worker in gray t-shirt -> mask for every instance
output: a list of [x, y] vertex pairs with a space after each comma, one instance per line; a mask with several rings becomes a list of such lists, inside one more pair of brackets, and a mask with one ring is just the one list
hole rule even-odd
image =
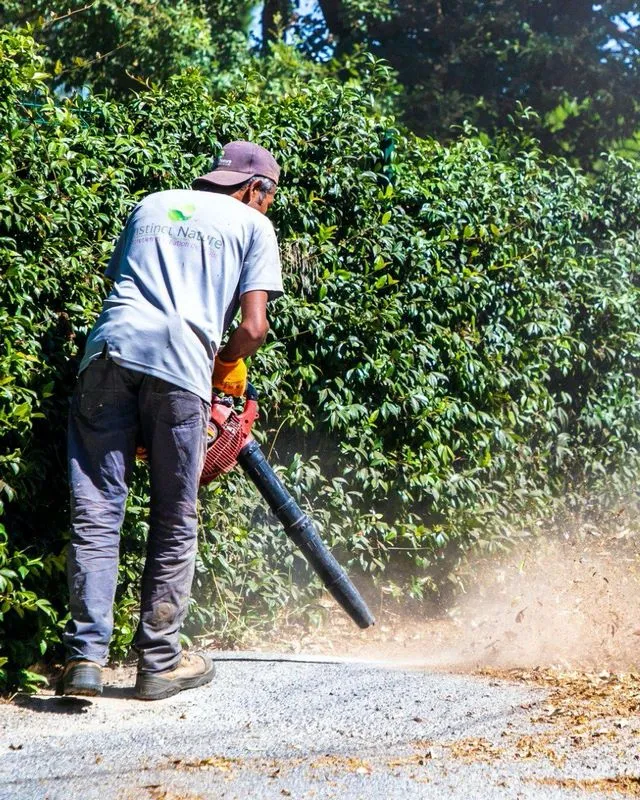
[[[191, 190], [170, 190], [149, 195], [135, 207], [118, 241], [106, 272], [114, 283], [88, 340], [70, 410], [68, 446], [72, 533], [68, 561], [71, 618], [63, 636], [68, 656], [58, 690], [65, 694], [96, 695], [102, 692], [102, 667], [106, 664], [113, 625], [113, 605], [117, 580], [119, 536], [136, 448], [142, 445], [149, 461], [151, 489], [150, 523], [135, 646], [139, 654], [136, 697], [157, 700], [210, 681], [215, 671], [207, 655], [181, 652], [178, 633], [187, 609], [196, 555], [196, 496], [205, 449], [212, 388], [240, 397], [245, 391], [247, 375], [244, 360], [260, 347], [268, 330], [266, 302], [282, 294], [281, 269], [275, 231], [265, 215], [273, 200], [281, 169], [269, 151], [248, 141], [226, 144], [212, 171], [195, 181]], [[222, 338], [239, 308], [241, 320], [221, 349]]]

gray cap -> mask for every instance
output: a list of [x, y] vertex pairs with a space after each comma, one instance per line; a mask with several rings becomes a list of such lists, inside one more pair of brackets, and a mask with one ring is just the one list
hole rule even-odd
[[214, 167], [212, 171], [196, 179], [193, 183], [194, 189], [200, 181], [222, 186], [232, 186], [240, 183], [255, 175], [262, 176], [270, 179], [277, 184], [280, 176], [280, 168], [275, 159], [269, 151], [257, 144], [246, 141], [235, 141], [225, 145], [220, 156], [214, 161]]

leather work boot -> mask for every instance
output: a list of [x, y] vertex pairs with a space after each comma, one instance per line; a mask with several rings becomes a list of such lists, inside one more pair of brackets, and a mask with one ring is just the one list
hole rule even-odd
[[102, 677], [102, 666], [98, 663], [86, 660], [74, 660], [67, 662], [56, 688], [56, 695], [96, 696], [101, 695], [103, 690]]
[[135, 690], [135, 698], [143, 700], [157, 700], [167, 698], [183, 690], [198, 687], [211, 681], [215, 674], [215, 668], [212, 660], [209, 656], [202, 654], [183, 653], [181, 660], [174, 669], [157, 673], [138, 672]]

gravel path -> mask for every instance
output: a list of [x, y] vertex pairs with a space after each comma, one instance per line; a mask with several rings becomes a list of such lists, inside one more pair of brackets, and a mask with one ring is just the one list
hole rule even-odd
[[380, 664], [251, 653], [217, 653], [217, 677], [211, 685], [154, 703], [138, 702], [131, 695], [132, 671], [112, 671], [102, 699], [56, 698], [47, 692], [3, 705], [0, 735], [0, 800], [228, 800], [300, 798], [356, 800], [420, 798], [503, 800], [584, 797], [622, 797], [620, 776], [638, 772], [638, 736], [607, 738], [575, 751], [562, 739], [544, 749], [548, 727], [531, 721], [549, 696], [545, 689], [488, 678], [426, 672], [406, 667], [390, 669]]

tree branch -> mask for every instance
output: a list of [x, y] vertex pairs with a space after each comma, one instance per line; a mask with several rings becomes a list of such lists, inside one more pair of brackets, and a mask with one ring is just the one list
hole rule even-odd
[[92, 8], [96, 4], [95, 0], [94, 1], [85, 6], [81, 8], [70, 11], [63, 15], [58, 16], [44, 22], [41, 29], [43, 29], [63, 20], [75, 15], [83, 12]]

